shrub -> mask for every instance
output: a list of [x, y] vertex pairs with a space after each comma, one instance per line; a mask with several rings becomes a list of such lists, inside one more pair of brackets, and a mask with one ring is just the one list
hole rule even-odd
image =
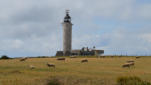
[[6, 55], [2, 55], [1, 58], [2, 59], [11, 59]]
[[117, 85], [151, 85], [151, 83], [144, 81], [143, 81], [138, 77], [135, 76], [131, 77], [123, 77], [125, 76], [117, 78]]
[[58, 81], [60, 80], [56, 78], [52, 78], [52, 79], [48, 81], [47, 85], [62, 85], [60, 81]]

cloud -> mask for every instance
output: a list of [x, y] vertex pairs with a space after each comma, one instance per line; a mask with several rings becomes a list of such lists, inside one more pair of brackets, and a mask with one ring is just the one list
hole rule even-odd
[[[92, 0], [78, 0], [74, 1], [68, 0], [46, 0], [42, 1], [38, 0], [21, 0], [23, 1], [17, 0], [0, 0], [0, 8], [1, 12], [0, 17], [0, 41], [1, 39], [0, 46], [1, 54], [6, 54], [10, 56], [27, 56], [50, 55], [55, 55], [56, 50], [62, 50], [62, 31], [61, 22], [65, 14], [65, 9], [71, 10], [70, 15], [72, 16], [73, 30], [73, 48], [78, 49], [84, 46], [91, 47], [95, 45], [98, 49], [99, 48], [107, 50], [118, 49], [122, 49], [127, 50], [132, 49], [130, 54], [137, 54], [141, 49], [150, 50], [151, 48], [149, 44], [150, 42], [150, 36], [149, 38], [151, 32], [150, 28], [151, 14], [150, 10], [151, 6], [151, 3], [142, 3], [136, 0]], [[110, 54], [114, 54], [114, 52], [106, 52]], [[143, 50], [141, 53], [145, 53]], [[119, 55], [122, 52], [118, 52]]]

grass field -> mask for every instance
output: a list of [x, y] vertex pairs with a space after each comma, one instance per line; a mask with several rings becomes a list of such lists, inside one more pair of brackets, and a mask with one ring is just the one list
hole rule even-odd
[[[116, 83], [116, 79], [120, 76], [137, 76], [141, 78], [143, 80], [151, 82], [151, 57], [142, 57], [139, 59], [135, 59], [135, 57], [122, 57], [120, 58], [87, 58], [90, 61], [87, 63], [81, 63], [80, 61], [85, 58], [67, 58], [65, 62], [63, 61], [57, 61], [56, 58], [30, 58], [23, 62], [20, 62], [19, 59], [0, 60], [0, 85], [47, 85], [47, 83], [50, 79], [55, 78], [57, 79], [65, 85], [115, 85]], [[135, 60], [135, 66], [130, 68], [124, 68], [120, 67], [128, 60]], [[56, 64], [56, 68], [49, 68], [46, 66], [46, 62]], [[36, 67], [35, 69], [30, 69], [28, 65], [32, 65]]]

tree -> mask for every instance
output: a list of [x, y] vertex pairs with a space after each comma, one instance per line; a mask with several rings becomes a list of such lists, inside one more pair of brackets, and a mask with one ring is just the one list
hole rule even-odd
[[6, 55], [2, 55], [1, 58], [2, 59], [11, 59]]

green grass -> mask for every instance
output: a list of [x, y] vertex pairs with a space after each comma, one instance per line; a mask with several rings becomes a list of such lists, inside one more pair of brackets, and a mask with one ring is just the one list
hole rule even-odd
[[140, 79], [140, 78], [135, 76], [131, 76], [127, 77], [128, 76], [123, 76], [118, 78], [117, 79], [117, 85], [151, 85], [151, 83], [149, 82], [144, 81]]
[[[151, 65], [150, 67], [151, 61], [151, 57], [144, 57], [139, 59], [135, 59], [135, 57], [120, 57], [122, 58], [117, 57], [113, 58], [109, 57], [105, 58], [87, 58], [90, 61], [87, 63], [80, 63], [81, 60], [86, 58], [68, 58], [65, 62], [63, 61], [57, 61], [56, 58], [31, 58], [24, 62], [20, 62], [19, 59], [1, 60], [0, 61], [0, 85], [47, 85], [47, 83], [51, 80], [49, 79], [57, 78], [62, 84], [67, 85], [115, 85], [116, 83], [116, 79], [121, 76], [137, 76], [141, 78], [142, 80], [150, 82], [151, 80]], [[135, 66], [130, 68], [124, 68], [120, 67], [128, 60], [135, 60]], [[47, 62], [52, 63], [56, 65], [56, 69], [50, 68], [49, 69], [46, 65]], [[36, 67], [36, 68], [31, 70], [28, 65], [32, 65]]]

